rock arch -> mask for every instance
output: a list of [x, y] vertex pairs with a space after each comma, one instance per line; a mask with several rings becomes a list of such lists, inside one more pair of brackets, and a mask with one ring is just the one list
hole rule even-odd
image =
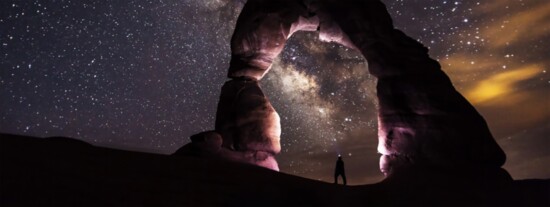
[[231, 42], [232, 55], [228, 75], [231, 80], [223, 86], [217, 113], [215, 130], [199, 134], [191, 138], [193, 142], [179, 150], [176, 154], [190, 154], [212, 156], [248, 163], [279, 170], [274, 156], [280, 151], [280, 129], [279, 116], [261, 90], [259, 82], [269, 70], [273, 61], [282, 50], [287, 39], [296, 31], [319, 31], [320, 40], [337, 42], [345, 46], [359, 50], [369, 62], [369, 72], [377, 78], [377, 95], [380, 106], [378, 110], [378, 150], [381, 154], [380, 170], [387, 175], [407, 166], [434, 166], [451, 169], [499, 169], [505, 163], [505, 155], [492, 136], [484, 119], [464, 97], [456, 91], [447, 75], [442, 71], [439, 63], [429, 57], [427, 48], [395, 28], [384, 4], [378, 0], [248, 0], [239, 17]]

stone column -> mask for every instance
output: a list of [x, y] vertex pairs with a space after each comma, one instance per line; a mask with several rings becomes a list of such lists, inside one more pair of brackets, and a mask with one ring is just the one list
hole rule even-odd
[[[237, 21], [237, 25], [231, 40], [231, 58], [228, 76], [231, 80], [227, 81], [222, 88], [216, 116], [215, 131], [200, 134], [195, 136], [206, 138], [195, 138], [197, 144], [191, 143], [194, 147], [188, 147], [187, 151], [179, 152], [184, 154], [191, 151], [202, 156], [211, 156], [260, 166], [275, 170], [280, 170], [274, 156], [280, 152], [280, 136], [281, 132], [279, 116], [261, 89], [260, 81], [269, 70], [273, 61], [283, 49], [288, 38], [295, 32], [301, 30], [315, 31], [319, 24], [317, 18], [309, 13], [305, 4], [301, 1], [287, 0], [280, 1], [264, 0], [249, 0], [244, 7]], [[213, 151], [211, 146], [216, 146]]]

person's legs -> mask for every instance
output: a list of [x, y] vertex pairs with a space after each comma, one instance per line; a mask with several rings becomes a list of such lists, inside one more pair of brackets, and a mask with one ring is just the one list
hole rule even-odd
[[338, 182], [338, 173], [335, 173], [334, 176], [334, 184], [337, 184]]
[[345, 173], [341, 173], [342, 178], [343, 180], [343, 184], [346, 185], [347, 185], [347, 181], [346, 178]]

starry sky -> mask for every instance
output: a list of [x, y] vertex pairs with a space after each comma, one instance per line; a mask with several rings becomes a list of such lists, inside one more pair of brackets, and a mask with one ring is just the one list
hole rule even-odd
[[[79, 1], [73, 0], [22, 1], [4, 0], [0, 2], [0, 132], [41, 137], [59, 136], [72, 137], [100, 146], [136, 151], [169, 154], [188, 142], [190, 135], [213, 129], [217, 103], [221, 87], [225, 81], [230, 57], [229, 41], [244, 0], [136, 0], [132, 1], [100, 0]], [[430, 55], [439, 61], [457, 89], [471, 102], [486, 119], [495, 138], [508, 157], [505, 167], [515, 179], [550, 178], [550, 92], [550, 2], [543, 0], [503, 0], [483, 1], [461, 0], [383, 0], [394, 19], [395, 26], [430, 48]], [[376, 183], [384, 178], [378, 169], [375, 77], [368, 75], [366, 62], [360, 53], [332, 43], [320, 42], [314, 32], [299, 32], [292, 37], [266, 77], [261, 82], [264, 91], [281, 117], [282, 131], [281, 141], [283, 150], [277, 158], [282, 172], [313, 179], [331, 182], [337, 154], [343, 155], [349, 185]]]

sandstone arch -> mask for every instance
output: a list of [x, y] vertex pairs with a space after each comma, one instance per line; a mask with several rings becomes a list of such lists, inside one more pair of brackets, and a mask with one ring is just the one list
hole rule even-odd
[[[378, 149], [381, 154], [380, 169], [387, 175], [402, 167], [421, 165], [435, 166], [451, 169], [499, 169], [505, 163], [505, 155], [492, 136], [484, 119], [464, 97], [456, 91], [450, 80], [442, 70], [438, 62], [429, 57], [427, 48], [395, 28], [384, 4], [377, 0], [249, 0], [240, 15], [231, 42], [232, 55], [228, 76], [231, 80], [223, 86], [217, 113], [215, 131], [209, 133], [216, 136], [215, 152], [215, 156], [254, 164], [278, 170], [274, 157], [280, 150], [279, 140], [280, 132], [279, 117], [261, 90], [259, 82], [269, 70], [273, 61], [282, 50], [286, 41], [294, 32], [302, 30], [313, 31], [318, 30], [321, 40], [337, 42], [346, 46], [357, 49], [364, 55], [369, 64], [369, 72], [378, 78], [377, 95], [380, 105], [378, 112], [379, 131], [378, 136], [379, 142]], [[208, 139], [200, 138], [198, 144]]]

